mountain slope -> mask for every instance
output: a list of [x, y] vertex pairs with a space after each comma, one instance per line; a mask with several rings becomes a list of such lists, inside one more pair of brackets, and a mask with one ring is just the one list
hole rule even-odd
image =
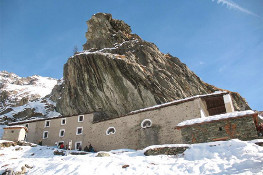
[[[21, 118], [21, 119], [33, 117], [42, 117], [46, 115], [50, 115], [50, 116], [54, 114], [59, 115], [54, 112], [55, 107], [55, 103], [50, 100], [45, 96], [49, 95], [54, 87], [58, 82], [58, 80], [51, 78], [47, 77], [43, 77], [35, 75], [30, 77], [20, 77], [14, 73], [10, 73], [6, 71], [1, 71], [0, 74], [0, 119], [5, 120], [17, 120], [17, 118]], [[52, 114], [50, 113], [52, 110]]]
[[[83, 44], [84, 51], [77, 53], [68, 60], [64, 67], [64, 82], [60, 88], [61, 99], [53, 98], [57, 103], [56, 109], [63, 115], [70, 115], [95, 111], [101, 114], [103, 118], [108, 117], [110, 118], [125, 114], [131, 111], [146, 107], [171, 101], [176, 99], [180, 99], [191, 96], [201, 94], [211, 93], [220, 89], [205, 83], [177, 58], [171, 55], [161, 53], [157, 47], [152, 43], [143, 40], [137, 35], [131, 33], [130, 27], [122, 21], [113, 19], [110, 14], [99, 13], [92, 16], [92, 18], [87, 22], [88, 26], [88, 32], [86, 33], [87, 43]], [[238, 93], [231, 93], [236, 110], [241, 110], [250, 109], [245, 100]], [[58, 98], [57, 91], [51, 94]]]

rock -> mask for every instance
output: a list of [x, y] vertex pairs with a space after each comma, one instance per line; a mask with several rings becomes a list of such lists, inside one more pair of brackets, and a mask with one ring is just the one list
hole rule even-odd
[[63, 151], [56, 150], [52, 153], [55, 155], [60, 155], [64, 156], [65, 154], [65, 152]]
[[158, 147], [160, 148], [155, 148], [146, 150], [144, 153], [145, 156], [156, 155], [175, 155], [182, 154], [185, 150], [189, 148], [190, 147]]
[[[50, 96], [62, 97], [56, 100], [57, 104], [56, 109], [62, 114], [67, 116], [95, 112], [94, 118], [94, 122], [96, 122], [127, 114], [131, 111], [163, 103], [196, 95], [211, 93], [222, 89], [215, 87], [204, 82], [196, 75], [183, 63], [178, 58], [168, 54], [161, 53], [159, 49], [152, 43], [142, 40], [139, 36], [132, 34], [129, 26], [122, 21], [113, 19], [110, 14], [99, 13], [93, 16], [88, 22], [88, 31], [86, 34], [87, 42], [83, 45], [83, 49], [88, 51], [79, 53], [71, 57], [64, 66], [64, 73], [63, 77], [64, 81]], [[235, 109], [240, 110], [250, 109], [245, 100], [238, 93], [231, 93]]]
[[28, 164], [25, 164], [25, 167], [31, 169], [33, 168], [33, 166], [29, 166]]
[[108, 153], [104, 152], [100, 152], [98, 153], [97, 153], [96, 157], [109, 157], [111, 155]]
[[110, 48], [114, 47], [115, 44], [119, 43], [119, 44], [124, 42], [125, 41], [136, 39], [140, 40], [139, 36], [135, 34], [131, 34], [131, 27], [124, 22], [125, 21], [113, 19], [111, 14], [102, 13], [98, 13], [94, 15], [93, 15], [91, 19], [87, 22], [88, 27], [88, 31], [86, 34], [87, 42], [83, 45], [83, 49], [86, 50], [90, 49], [99, 50], [105, 48]]
[[89, 153], [86, 152], [70, 152], [71, 155], [85, 155]]
[[130, 166], [128, 165], [123, 165], [122, 168], [126, 168]]
[[0, 143], [0, 147], [6, 147], [15, 146], [18, 144], [16, 142], [8, 141]]
[[2, 174], [3, 175], [15, 175], [15, 173], [13, 169], [11, 168], [9, 168], [5, 170]]
[[19, 151], [24, 149], [22, 147], [18, 147], [14, 149], [16, 150], [14, 151]]

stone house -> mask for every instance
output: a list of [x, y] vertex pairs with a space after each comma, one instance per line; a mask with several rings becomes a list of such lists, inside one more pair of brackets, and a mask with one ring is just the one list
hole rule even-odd
[[2, 138], [3, 140], [18, 141], [24, 141], [26, 138], [26, 132], [28, 132], [28, 131], [27, 127], [26, 127], [22, 125], [12, 125], [14, 126], [9, 126], [4, 128], [4, 133]]
[[70, 116], [62, 116], [51, 118], [39, 119], [12, 123], [9, 125], [23, 125], [27, 127], [29, 131], [27, 135], [27, 141], [35, 143], [39, 143], [41, 141], [43, 145], [47, 145], [54, 146], [63, 143], [66, 145], [71, 145], [71, 149], [78, 149], [80, 145], [83, 148], [91, 144], [97, 151], [104, 150], [121, 149], [119, 148], [139, 149], [144, 148], [150, 145], [159, 144], [165, 144], [182, 143], [182, 138], [180, 130], [174, 130], [174, 126], [183, 121], [196, 118], [205, 117], [216, 114], [220, 114], [234, 111], [230, 95], [226, 92], [218, 92], [216, 93], [196, 96], [159, 105], [131, 112], [124, 116], [120, 116], [113, 119], [97, 120], [95, 116], [96, 112], [87, 114]]
[[199, 143], [215, 141], [219, 141], [232, 139], [237, 138], [241, 140], [250, 140], [258, 138], [257, 128], [258, 124], [258, 114], [255, 112], [250, 110], [248, 111], [235, 112], [223, 114], [211, 116], [205, 118], [193, 119], [182, 122], [177, 125], [176, 129], [181, 131], [183, 143], [191, 144], [194, 143]]

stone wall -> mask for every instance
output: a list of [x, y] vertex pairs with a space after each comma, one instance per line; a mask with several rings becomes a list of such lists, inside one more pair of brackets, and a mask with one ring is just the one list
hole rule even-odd
[[[29, 133], [28, 134], [27, 141], [37, 143], [41, 140], [43, 145], [47, 145], [54, 146], [56, 142], [64, 141], [64, 145], [68, 144], [68, 142], [72, 140], [72, 148], [75, 149], [75, 142], [81, 142], [83, 148], [91, 144], [98, 151], [104, 150], [104, 151], [123, 148], [137, 149], [141, 149], [151, 145], [182, 143], [181, 131], [175, 131], [174, 128], [177, 124], [185, 120], [187, 120], [200, 117], [200, 99], [194, 99], [192, 100], [178, 104], [136, 113], [113, 119], [94, 123], [94, 118], [93, 114], [84, 114], [84, 122], [78, 122], [78, 116], [66, 117], [66, 124], [62, 126], [61, 121], [64, 118], [58, 118], [50, 119], [50, 127], [45, 127], [45, 120], [37, 121], [29, 123], [25, 123], [24, 125], [28, 124]], [[149, 119], [151, 122], [151, 126], [143, 128], [141, 124], [145, 119]], [[114, 134], [106, 134], [107, 128], [114, 127], [116, 131]], [[77, 127], [83, 127], [83, 134], [76, 135], [76, 131]], [[60, 138], [59, 134], [61, 129], [65, 129], [65, 136]], [[43, 132], [48, 130], [48, 138], [43, 139]]]
[[20, 141], [24, 140], [26, 132], [24, 128], [17, 128], [11, 129], [13, 128], [8, 128], [6, 129], [5, 127], [3, 137], [2, 139], [5, 140], [16, 141]]
[[230, 118], [222, 120], [213, 121], [208, 123], [195, 124], [190, 126], [185, 126], [181, 128], [181, 131], [184, 143], [199, 143], [206, 142], [223, 140], [227, 140], [235, 138], [237, 138], [241, 140], [249, 140], [254, 139], [258, 137], [257, 134], [256, 127], [254, 122], [253, 115], [249, 115], [251, 116], [245, 116], [234, 118]]

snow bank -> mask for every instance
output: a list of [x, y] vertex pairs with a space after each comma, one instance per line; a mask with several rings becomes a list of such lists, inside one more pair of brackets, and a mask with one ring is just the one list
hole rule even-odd
[[251, 110], [246, 110], [248, 111], [240, 111], [229, 113], [217, 115], [201, 118], [198, 118], [184, 121], [178, 124], [177, 126], [181, 126], [197, 124], [198, 123], [208, 122], [218, 120], [229, 118], [233, 118], [246, 115], [250, 114], [254, 114], [255, 112]]
[[33, 167], [32, 169], [28, 169], [28, 175], [40, 174], [51, 175], [55, 174], [60, 175], [74, 174], [78, 175], [95, 174], [119, 174], [117, 175], [126, 174], [139, 174], [143, 175], [148, 174], [165, 174], [169, 175], [180, 174], [186, 175], [193, 174], [245, 174], [262, 174], [263, 170], [262, 166], [263, 162], [263, 148], [251, 143], [238, 140], [232, 140], [228, 141], [223, 141], [190, 145], [189, 149], [185, 151], [183, 155], [177, 156], [168, 156], [164, 155], [154, 156], [144, 156], [142, 150], [137, 151], [125, 149], [109, 151], [111, 157], [96, 157], [97, 153], [90, 153], [86, 155], [78, 155], [58, 156], [52, 155], [55, 148], [43, 146], [32, 147], [24, 146], [22, 150], [15, 150], [18, 146], [15, 147], [3, 148], [0, 152], [1, 157], [0, 162], [0, 173], [3, 173], [6, 168], [14, 168], [15, 171], [20, 171], [20, 168], [26, 164]]

